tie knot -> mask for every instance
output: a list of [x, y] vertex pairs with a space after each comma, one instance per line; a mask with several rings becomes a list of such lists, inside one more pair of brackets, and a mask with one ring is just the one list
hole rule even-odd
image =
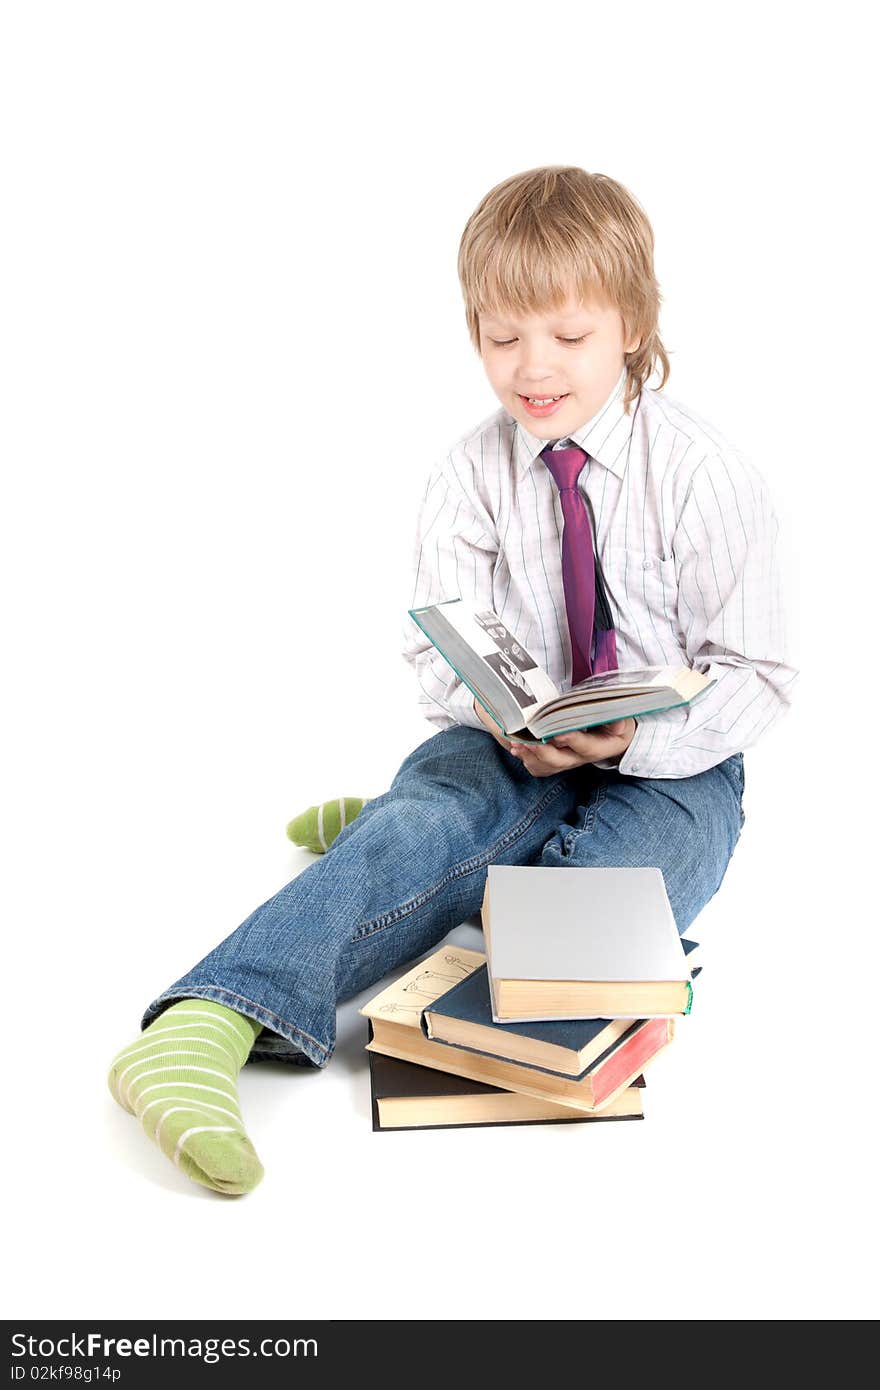
[[541, 451], [541, 456], [560, 490], [573, 489], [588, 457], [587, 452], [578, 446], [555, 449], [550, 446]]

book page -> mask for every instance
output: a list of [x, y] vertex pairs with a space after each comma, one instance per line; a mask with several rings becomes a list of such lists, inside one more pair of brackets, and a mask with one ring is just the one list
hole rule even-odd
[[700, 691], [706, 683], [706, 677], [686, 667], [651, 667], [638, 669], [603, 672], [589, 677], [547, 703], [539, 713], [543, 716], [562, 710], [583, 709], [586, 713], [593, 703], [609, 706], [608, 717], [614, 718], [613, 704], [616, 700], [626, 704], [642, 696], [662, 696], [656, 709], [679, 703]]
[[606, 689], [620, 687], [638, 689], [660, 685], [671, 685], [680, 668], [668, 666], [653, 666], [641, 668], [626, 668], [594, 674], [572, 688], [577, 689], [584, 685], [587, 689]]
[[[492, 609], [473, 601], [460, 599], [433, 606], [464, 641], [469, 649], [484, 662], [501, 682], [521, 712], [523, 725], [546, 701], [551, 700], [560, 693], [554, 682]], [[419, 610], [421, 616], [429, 614], [430, 610]]]
[[672, 687], [675, 679], [680, 673], [682, 668], [663, 666], [615, 670], [597, 673], [572, 686], [567, 694], [578, 694], [584, 696], [612, 694], [620, 692], [640, 692], [660, 686]]
[[362, 1006], [358, 1012], [365, 1016], [418, 1027], [421, 1012], [448, 990], [483, 964], [486, 958], [484, 953], [455, 945], [446, 945], [420, 962]]

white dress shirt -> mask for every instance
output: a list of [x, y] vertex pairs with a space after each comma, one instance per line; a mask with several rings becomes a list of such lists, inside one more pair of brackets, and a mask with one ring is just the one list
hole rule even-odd
[[[788, 708], [797, 671], [786, 662], [784, 620], [776, 544], [778, 525], [765, 482], [756, 468], [692, 410], [659, 391], [643, 389], [626, 415], [622, 407], [626, 370], [593, 418], [553, 447], [577, 444], [589, 454], [577, 484], [592, 503], [597, 547], [614, 618], [619, 668], [690, 665], [717, 681], [691, 705], [638, 719], [635, 736], [618, 764], [620, 774], [674, 779], [693, 775], [752, 745]], [[539, 453], [550, 442], [534, 436], [502, 408], [464, 435], [430, 472], [417, 520], [411, 609], [460, 597], [490, 607], [562, 691], [571, 687], [572, 661], [563, 587], [561, 545], [563, 522], [559, 490]], [[404, 657], [418, 676], [420, 708], [439, 730], [459, 723], [483, 729], [469, 691], [407, 612], [403, 623]]]

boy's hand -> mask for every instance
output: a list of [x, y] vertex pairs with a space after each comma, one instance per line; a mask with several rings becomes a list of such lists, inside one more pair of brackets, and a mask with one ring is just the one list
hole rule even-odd
[[511, 747], [509, 740], [505, 737], [501, 728], [488, 713], [478, 700], [474, 699], [473, 704], [474, 709], [481, 721], [496, 740], [506, 751], [511, 752]]
[[634, 718], [619, 720], [584, 731], [577, 731], [558, 736], [548, 744], [525, 745], [512, 742], [505, 737], [502, 730], [476, 698], [473, 702], [474, 709], [483, 724], [505, 750], [520, 758], [527, 770], [536, 776], [546, 777], [584, 765], [614, 757], [621, 757], [634, 737], [636, 722]]
[[636, 722], [633, 717], [594, 727], [588, 730], [571, 732], [557, 736], [547, 744], [527, 745], [511, 743], [509, 751], [520, 758], [527, 770], [535, 776], [546, 777], [609, 758], [621, 758], [635, 735]]

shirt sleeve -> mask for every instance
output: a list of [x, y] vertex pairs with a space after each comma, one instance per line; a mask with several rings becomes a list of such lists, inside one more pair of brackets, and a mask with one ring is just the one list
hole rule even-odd
[[[492, 574], [498, 546], [486, 527], [486, 515], [479, 516], [451, 457], [432, 470], [419, 512], [413, 554], [413, 583], [411, 609], [457, 598], [468, 599], [493, 607]], [[472, 693], [407, 612], [403, 625], [403, 658], [413, 668], [419, 685], [418, 705], [425, 717], [441, 731], [457, 723], [481, 729], [486, 728], [474, 710]]]
[[746, 461], [735, 453], [713, 456], [698, 468], [683, 504], [673, 538], [679, 620], [690, 664], [717, 682], [690, 705], [640, 719], [633, 739], [618, 765], [620, 774], [653, 778], [681, 778], [694, 775], [753, 745], [788, 709], [798, 671], [787, 661], [778, 546], [778, 522], [764, 481]]

